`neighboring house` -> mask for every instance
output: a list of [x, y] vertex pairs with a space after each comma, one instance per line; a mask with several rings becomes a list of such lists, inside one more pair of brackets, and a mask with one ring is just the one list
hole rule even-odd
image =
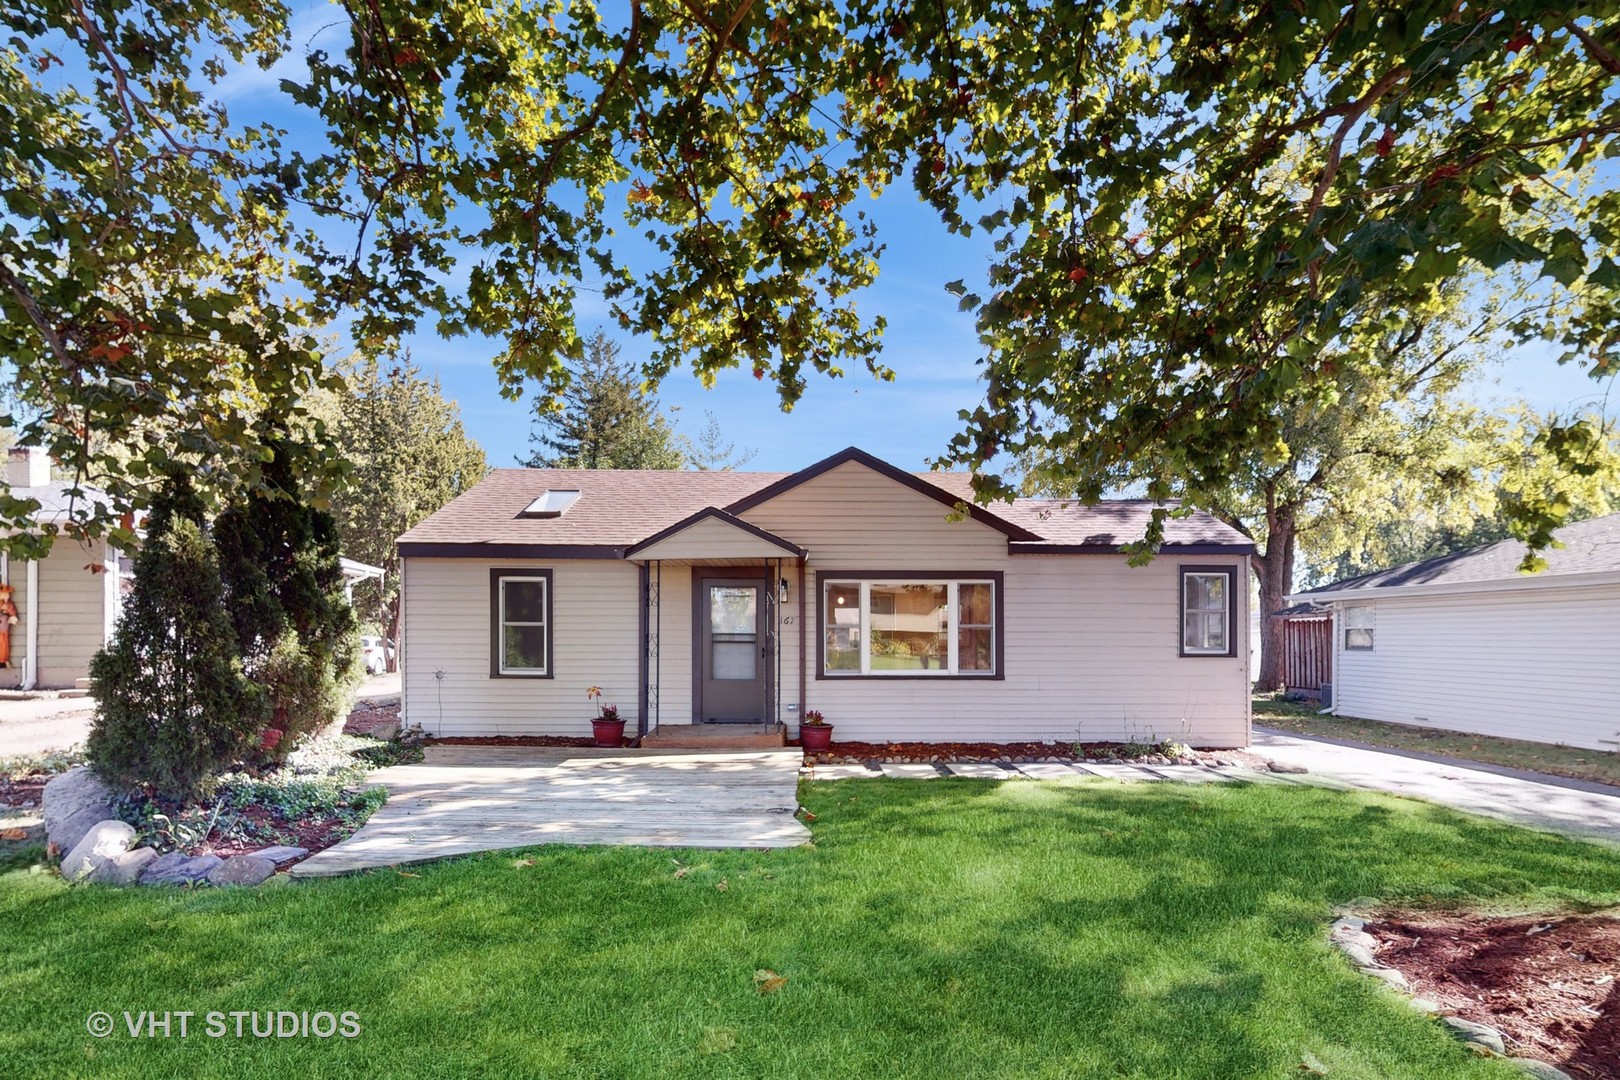
[[[119, 613], [128, 565], [114, 545], [98, 540], [85, 544], [59, 536], [47, 557], [40, 560], [14, 560], [0, 554], [0, 582], [11, 586], [19, 623], [10, 627], [9, 658], [0, 671], [0, 689], [72, 688], [87, 677], [90, 660], [111, 633]], [[16, 499], [34, 499], [41, 504], [31, 517], [40, 525], [67, 521], [75, 501], [101, 499], [100, 492], [50, 480], [50, 460], [42, 450], [20, 446], [8, 449], [7, 494]]]
[[1510, 540], [1332, 584], [1287, 598], [1331, 606], [1335, 629], [1333, 694], [1336, 713], [1349, 716], [1612, 751], [1620, 748], [1620, 665], [1614, 652], [1620, 632], [1620, 513], [1567, 526], [1554, 534], [1563, 546], [1543, 553], [1549, 566], [1537, 575], [1518, 572], [1525, 544]]
[[1153, 504], [1123, 500], [1089, 507], [1040, 499], [956, 510], [971, 495], [966, 474], [912, 474], [852, 448], [797, 473], [504, 469], [495, 472], [399, 539], [404, 613], [404, 719], [440, 735], [583, 735], [593, 711], [585, 690], [599, 685], [636, 732], [713, 722], [797, 723], [802, 709], [821, 709], [842, 739], [964, 741], [1178, 739], [1200, 746], [1245, 746], [1249, 737], [1248, 538], [1204, 513], [1170, 520], [1163, 551], [1146, 566], [1131, 568], [1119, 545], [1142, 538]]
[[[104, 540], [80, 543], [58, 535], [48, 555], [42, 560], [16, 560], [0, 554], [0, 583], [11, 587], [18, 620], [9, 633], [9, 656], [0, 670], [0, 689], [72, 689], [88, 680], [90, 661], [112, 635], [132, 578], [132, 559]], [[15, 446], [7, 451], [7, 494], [16, 499], [33, 499], [41, 505], [31, 516], [36, 525], [61, 524], [70, 519], [75, 502], [102, 501], [107, 496], [95, 489], [50, 479], [50, 459], [42, 449]], [[342, 559], [347, 591], [359, 580], [382, 577], [383, 569]]]

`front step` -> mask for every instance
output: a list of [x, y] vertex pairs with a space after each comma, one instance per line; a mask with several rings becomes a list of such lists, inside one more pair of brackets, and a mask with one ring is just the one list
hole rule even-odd
[[711, 724], [662, 725], [641, 738], [642, 748], [734, 750], [775, 749], [786, 745], [785, 725], [779, 723], [717, 723]]

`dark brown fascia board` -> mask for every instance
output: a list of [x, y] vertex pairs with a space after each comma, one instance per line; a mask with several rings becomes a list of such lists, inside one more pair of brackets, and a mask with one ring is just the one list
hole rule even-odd
[[774, 545], [796, 558], [807, 557], [808, 551], [787, 540], [716, 507], [707, 507], [625, 549], [623, 558], [632, 558], [645, 549], [673, 536], [705, 519], [716, 519]]
[[[953, 494], [855, 447], [850, 447], [724, 507], [732, 516], [744, 513], [834, 469], [849, 463], [857, 463], [898, 483], [954, 509], [960, 500]], [[972, 503], [965, 503], [970, 518], [1005, 535], [1012, 541], [1040, 541], [1041, 537]]]
[[[1121, 545], [1097, 543], [1067, 544], [1039, 542], [1015, 542], [1009, 542], [1009, 554], [1112, 555], [1124, 554]], [[1257, 547], [1252, 543], [1235, 543], [1229, 544], [1203, 543], [1199, 544], [1164, 544], [1158, 550], [1157, 555], [1254, 555]]]
[[478, 558], [501, 559], [604, 559], [623, 560], [625, 548], [608, 545], [582, 545], [498, 543], [418, 542], [401, 542], [396, 545], [400, 558]]

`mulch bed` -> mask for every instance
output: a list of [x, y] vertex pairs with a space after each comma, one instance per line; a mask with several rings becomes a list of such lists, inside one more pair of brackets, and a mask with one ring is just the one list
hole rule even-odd
[[0, 778], [0, 808], [13, 809], [29, 809], [41, 807], [43, 787], [52, 777], [41, 774], [31, 774], [12, 779]]
[[[807, 761], [820, 764], [857, 764], [870, 761], [934, 763], [939, 762], [1000, 762], [1021, 763], [1054, 760], [1064, 762], [1089, 761], [1127, 761], [1120, 756], [1120, 743], [1087, 743], [1079, 745], [1083, 756], [1075, 754], [1075, 743], [1027, 742], [1002, 743], [980, 742], [903, 742], [873, 743], [839, 739], [826, 752], [806, 753]], [[1265, 769], [1265, 760], [1244, 751], [1195, 751], [1190, 756], [1174, 760], [1203, 764], [1229, 763]], [[1160, 755], [1130, 759], [1145, 764], [1168, 764], [1173, 759]]]
[[[436, 737], [424, 741], [424, 745], [471, 746], [514, 746], [587, 748], [596, 746], [594, 739], [587, 737], [533, 736], [489, 736], [485, 737]], [[625, 739], [622, 745], [629, 746], [631, 740]]]
[[1379, 940], [1378, 959], [1408, 977], [1417, 995], [1437, 1002], [1445, 1012], [1499, 1029], [1507, 1036], [1509, 1053], [1546, 1060], [1573, 1076], [1593, 1080], [1620, 1080], [1620, 917], [1597, 915], [1518, 917], [1422, 915], [1412, 914], [1367, 921], [1366, 931]]

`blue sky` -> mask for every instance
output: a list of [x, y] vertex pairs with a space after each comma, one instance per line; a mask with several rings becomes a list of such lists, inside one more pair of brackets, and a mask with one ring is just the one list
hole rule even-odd
[[[865, 208], [878, 222], [886, 249], [878, 282], [857, 300], [863, 312], [888, 319], [883, 361], [897, 373], [894, 383], [878, 382], [858, 365], [840, 380], [811, 375], [808, 389], [792, 413], [781, 413], [773, 386], [742, 370], [724, 371], [711, 391], [683, 369], [672, 374], [658, 391], [664, 406], [673, 408], [680, 428], [695, 435], [703, 426], [705, 410], [715, 413], [728, 440], [758, 452], [747, 468], [792, 470], [853, 444], [907, 469], [923, 469], [959, 429], [958, 410], [973, 408], [981, 396], [977, 363], [981, 353], [970, 316], [960, 313], [943, 284], [958, 278], [981, 290], [990, 250], [982, 237], [953, 237], [903, 180]], [[499, 348], [493, 340], [466, 337], [446, 340], [429, 331], [406, 341], [423, 370], [440, 378], [447, 396], [458, 401], [468, 432], [484, 446], [492, 466], [510, 465], [527, 452], [532, 402], [501, 399], [490, 360]], [[278, 92], [279, 80], [303, 75], [302, 55], [310, 43], [337, 51], [340, 15], [323, 0], [294, 2], [292, 53], [269, 72], [237, 71], [220, 88], [236, 123], [273, 120], [295, 130], [308, 120], [289, 113]], [[1504, 401], [1523, 398], [1539, 411], [1581, 411], [1601, 405], [1605, 388], [1576, 369], [1558, 366], [1552, 346], [1527, 346], [1507, 355], [1480, 396]], [[578, 315], [582, 334], [602, 325], [614, 333], [628, 359], [640, 361], [649, 346], [608, 326], [605, 309], [583, 291]], [[1620, 391], [1606, 406], [1610, 416], [1620, 410]]]

